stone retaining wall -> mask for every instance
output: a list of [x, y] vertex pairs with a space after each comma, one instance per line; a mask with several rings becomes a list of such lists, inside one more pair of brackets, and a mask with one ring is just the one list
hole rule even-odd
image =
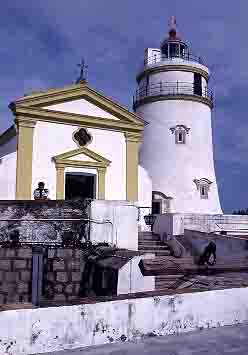
[[83, 256], [83, 251], [74, 249], [51, 249], [47, 251], [44, 257], [43, 288], [43, 298], [60, 302], [68, 302], [73, 300], [79, 296], [80, 292], [80, 284], [84, 265]]
[[15, 249], [5, 248], [1, 248], [0, 251], [0, 304], [8, 303], [27, 302], [31, 302], [31, 285], [32, 277], [31, 273], [32, 267], [32, 250], [29, 248], [21, 248]]

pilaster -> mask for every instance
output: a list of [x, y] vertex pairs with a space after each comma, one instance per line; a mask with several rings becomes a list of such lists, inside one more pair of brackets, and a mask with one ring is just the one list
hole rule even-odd
[[132, 201], [137, 201], [138, 199], [138, 154], [139, 146], [141, 139], [141, 133], [127, 132], [125, 133], [126, 143], [126, 199]]
[[97, 168], [98, 176], [98, 199], [105, 199], [105, 182], [106, 172], [106, 168]]
[[61, 200], [65, 199], [65, 166], [61, 165], [56, 165], [56, 198], [57, 200]]
[[32, 174], [33, 152], [33, 139], [34, 129], [36, 122], [34, 121], [25, 119], [21, 117], [17, 117], [15, 122], [17, 127], [17, 157], [16, 180], [16, 200], [30, 200], [32, 197]]

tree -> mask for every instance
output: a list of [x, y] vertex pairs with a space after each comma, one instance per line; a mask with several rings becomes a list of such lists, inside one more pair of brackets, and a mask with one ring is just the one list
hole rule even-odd
[[236, 215], [248, 215], [248, 208], [245, 209], [232, 211], [234, 212], [231, 214]]

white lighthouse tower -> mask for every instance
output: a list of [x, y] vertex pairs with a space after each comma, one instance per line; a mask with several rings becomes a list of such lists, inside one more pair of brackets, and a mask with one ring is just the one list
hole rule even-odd
[[176, 28], [176, 22], [174, 16], [170, 22], [169, 36], [161, 44], [160, 49], [148, 48], [145, 52], [144, 68], [137, 76], [138, 89], [134, 98], [134, 111], [149, 123], [145, 128], [140, 153], [140, 165], [147, 170], [152, 180], [153, 198], [153, 213], [177, 212], [182, 213], [195, 213], [218, 214], [222, 213], [219, 199], [214, 166], [212, 136], [211, 113], [213, 106], [213, 99], [212, 94], [208, 87], [209, 71], [200, 58], [191, 55], [188, 45], [179, 38]]

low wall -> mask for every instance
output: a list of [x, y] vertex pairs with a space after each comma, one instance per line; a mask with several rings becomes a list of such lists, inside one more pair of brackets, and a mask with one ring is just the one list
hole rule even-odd
[[88, 217], [90, 207], [87, 203], [87, 201], [56, 201], [52, 200], [46, 201], [18, 201], [0, 201], [0, 241], [4, 241], [8, 239], [12, 231], [17, 230], [19, 234], [20, 241], [47, 242], [61, 242], [64, 232], [72, 231], [85, 237], [88, 235], [88, 225], [86, 221], [69, 221], [72, 219], [87, 219]]
[[215, 232], [223, 230], [230, 230], [229, 234], [240, 234], [239, 230], [241, 229], [248, 234], [248, 216], [236, 215], [219, 215], [197, 214], [190, 214], [170, 213], [158, 215], [155, 221], [153, 228], [153, 232], [161, 235], [165, 232], [168, 234], [176, 236], [184, 234], [184, 229], [188, 229], [208, 233]]
[[[91, 201], [90, 218], [95, 221], [100, 223], [90, 223], [90, 240], [93, 242], [106, 242], [119, 248], [124, 248], [132, 250], [138, 250], [138, 208], [132, 203], [128, 201], [118, 201], [96, 200]], [[107, 224], [106, 221], [112, 222]]]
[[147, 254], [149, 253], [143, 255], [134, 257], [125, 265], [119, 270], [118, 279], [117, 295], [124, 294], [140, 292], [153, 291], [155, 290], [155, 276], [143, 276], [139, 266], [141, 259], [151, 259], [155, 258], [155, 254]]
[[204, 249], [210, 241], [214, 241], [216, 245], [216, 250], [217, 260], [230, 258], [237, 257], [243, 258], [248, 256], [248, 240], [244, 240], [230, 237], [231, 236], [221, 236], [198, 231], [185, 229], [184, 234], [180, 241], [184, 246], [189, 253], [193, 256], [198, 256], [203, 253]]
[[[185, 228], [198, 230], [204, 232], [212, 232], [217, 231], [223, 229], [228, 229], [233, 230], [243, 228], [248, 229], [248, 216], [244, 215], [218, 215], [196, 214], [184, 214], [184, 224]], [[217, 225], [216, 224], [220, 225], [220, 229]]]
[[16, 355], [42, 353], [116, 342], [137, 340], [147, 336], [158, 336], [192, 331], [198, 329], [209, 328], [240, 323], [248, 320], [248, 288], [232, 289], [194, 293], [179, 294], [172, 296], [161, 296], [88, 304], [72, 306], [6, 311], [0, 312], [0, 327], [1, 331], [0, 354], [11, 353]]

